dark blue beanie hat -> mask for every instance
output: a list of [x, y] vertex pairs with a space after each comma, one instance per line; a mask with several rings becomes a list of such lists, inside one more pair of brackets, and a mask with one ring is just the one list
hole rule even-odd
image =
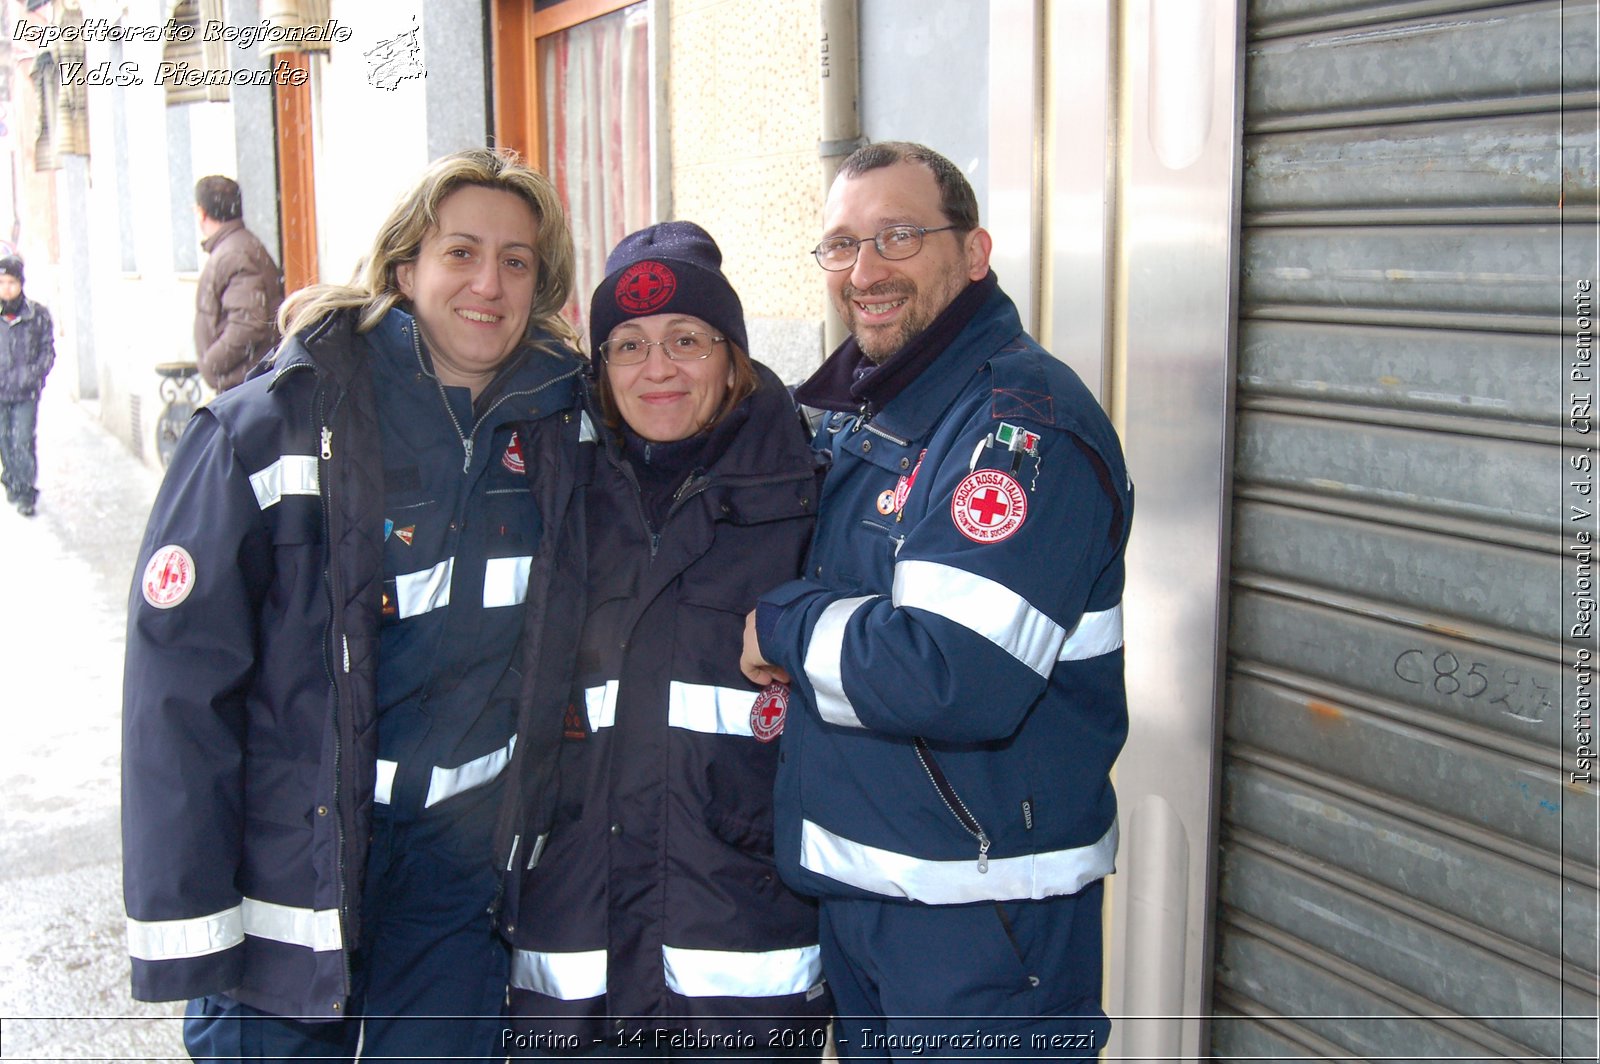
[[8, 255], [0, 258], [0, 274], [12, 276], [20, 283], [24, 283], [23, 261], [20, 257], [13, 255]]
[[616, 326], [631, 319], [660, 314], [681, 313], [700, 318], [743, 351], [749, 353], [742, 304], [721, 270], [722, 255], [713, 238], [699, 225], [684, 220], [656, 224], [622, 238], [606, 261], [607, 276], [593, 293], [589, 323], [592, 350], [598, 361], [599, 348]]

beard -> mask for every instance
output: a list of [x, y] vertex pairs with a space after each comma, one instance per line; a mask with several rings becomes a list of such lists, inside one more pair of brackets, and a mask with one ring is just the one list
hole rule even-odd
[[[935, 277], [926, 292], [904, 276], [883, 281], [864, 290], [845, 284], [836, 301], [836, 308], [866, 358], [875, 364], [881, 365], [929, 327], [969, 283], [958, 264]], [[885, 326], [865, 325], [859, 320], [856, 303], [884, 303], [898, 300], [906, 301], [898, 317]]]
[[[906, 282], [885, 282], [864, 291], [846, 285], [838, 302], [837, 309], [864, 355], [874, 364], [881, 364], [929, 325], [933, 319], [921, 312], [916, 286]], [[905, 303], [901, 314], [888, 326], [862, 325], [855, 302], [884, 303], [904, 299]]]

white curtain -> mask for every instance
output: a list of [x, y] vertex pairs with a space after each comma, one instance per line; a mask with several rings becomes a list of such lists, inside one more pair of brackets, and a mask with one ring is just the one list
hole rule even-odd
[[585, 334], [589, 302], [596, 285], [603, 279], [606, 255], [624, 235], [651, 223], [650, 90], [648, 40], [648, 0], [541, 39], [538, 53], [547, 169], [567, 209], [576, 247], [574, 296], [566, 315]]

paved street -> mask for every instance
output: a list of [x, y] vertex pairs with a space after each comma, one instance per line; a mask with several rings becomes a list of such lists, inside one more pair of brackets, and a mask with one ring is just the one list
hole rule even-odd
[[91, 410], [73, 402], [63, 381], [46, 388], [40, 416], [40, 500], [37, 517], [25, 519], [8, 506], [0, 511], [0, 555], [8, 560], [0, 613], [0, 711], [5, 715], [0, 750], [0, 1060], [183, 1060], [176, 1005], [142, 1006], [130, 1000], [121, 895], [118, 790], [120, 695], [127, 590], [145, 517], [159, 479], [98, 425]]

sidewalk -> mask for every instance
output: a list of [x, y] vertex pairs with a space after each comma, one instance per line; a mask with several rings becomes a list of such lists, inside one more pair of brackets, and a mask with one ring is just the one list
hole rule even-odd
[[25, 519], [9, 506], [0, 511], [0, 556], [9, 559], [0, 623], [5, 740], [0, 746], [0, 1034], [2, 1059], [146, 1060], [184, 1058], [179, 1027], [180, 1005], [139, 1005], [130, 999], [120, 878], [119, 789], [120, 695], [127, 595], [145, 520], [160, 478], [100, 427], [91, 409], [75, 404], [64, 386], [46, 387], [39, 419], [40, 497], [37, 516]]

